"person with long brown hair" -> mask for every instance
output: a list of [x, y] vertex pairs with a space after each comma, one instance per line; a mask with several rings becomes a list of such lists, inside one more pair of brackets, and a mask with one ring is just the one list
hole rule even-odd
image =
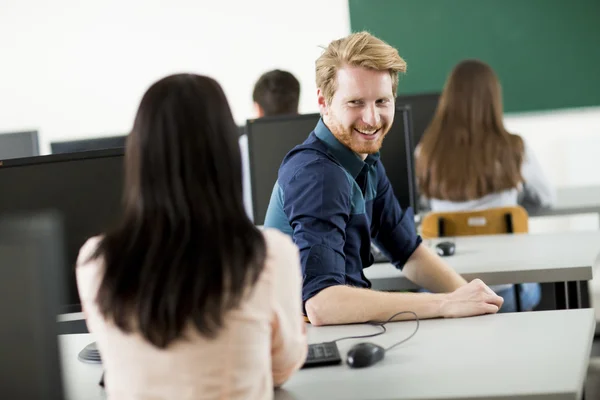
[[228, 103], [220, 85], [211, 78], [189, 74], [179, 74], [164, 78], [152, 85], [142, 98], [133, 127], [126, 143], [123, 217], [117, 227], [102, 236], [90, 239], [80, 251], [77, 268], [78, 288], [89, 331], [94, 334], [106, 373], [105, 386], [109, 399], [272, 399], [274, 386], [281, 384], [304, 363], [307, 349], [301, 302], [301, 280], [298, 250], [289, 238], [274, 230], [259, 231], [246, 216], [242, 198], [242, 171], [237, 131]]
[[[491, 67], [480, 60], [466, 60], [459, 63], [449, 75], [440, 98], [435, 115], [423, 136], [416, 152], [416, 174], [420, 192], [429, 202], [432, 211], [446, 212], [476, 210], [524, 204], [541, 207], [549, 207], [555, 202], [555, 194], [532, 150], [520, 136], [508, 132], [504, 126], [501, 88], [499, 80]], [[540, 289], [538, 284], [523, 284], [522, 289], [523, 309], [533, 309], [540, 301]], [[510, 285], [492, 287], [506, 300], [500, 311], [512, 311], [515, 307], [514, 293]]]

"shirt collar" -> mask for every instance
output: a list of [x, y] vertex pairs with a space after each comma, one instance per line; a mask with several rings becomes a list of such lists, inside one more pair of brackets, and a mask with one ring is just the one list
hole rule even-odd
[[317, 138], [324, 142], [328, 148], [329, 152], [339, 161], [343, 168], [347, 170], [355, 179], [358, 175], [367, 164], [370, 168], [381, 157], [379, 152], [367, 156], [367, 158], [363, 161], [361, 157], [343, 144], [336, 138], [325, 124], [321, 117], [314, 131]]

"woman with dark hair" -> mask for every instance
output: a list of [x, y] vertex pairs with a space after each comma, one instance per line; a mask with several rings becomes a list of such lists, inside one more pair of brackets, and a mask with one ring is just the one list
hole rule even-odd
[[[519, 203], [548, 208], [555, 202], [555, 194], [532, 151], [520, 136], [508, 132], [504, 126], [501, 88], [499, 80], [490, 66], [480, 60], [466, 60], [459, 63], [450, 74], [443, 89], [434, 118], [425, 132], [416, 152], [416, 172], [420, 193], [429, 200], [432, 212], [451, 212], [477, 210], [499, 207], [514, 206]], [[535, 283], [521, 284], [521, 299], [524, 310], [531, 310], [539, 303], [541, 295], [540, 285]], [[491, 287], [505, 300], [499, 312], [515, 311], [517, 305], [511, 284]]]
[[188, 74], [168, 76], [152, 85], [142, 98], [126, 147], [125, 162], [124, 214], [118, 227], [102, 236], [90, 239], [80, 251], [77, 268], [78, 289], [89, 329], [94, 335], [106, 372], [105, 385], [109, 398], [138, 399], [263, 399], [272, 397], [273, 387], [281, 384], [303, 364], [307, 350], [301, 303], [301, 280], [298, 250], [288, 237], [273, 230], [259, 231], [246, 216], [242, 198], [242, 176], [237, 129], [225, 96], [219, 84], [211, 78]]

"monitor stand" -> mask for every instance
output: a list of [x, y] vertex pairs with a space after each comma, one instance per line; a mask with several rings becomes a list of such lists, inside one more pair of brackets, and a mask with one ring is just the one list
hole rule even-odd
[[92, 342], [83, 349], [82, 349], [78, 355], [78, 359], [82, 362], [96, 364], [101, 364], [102, 362], [101, 358], [96, 345], [96, 342]]

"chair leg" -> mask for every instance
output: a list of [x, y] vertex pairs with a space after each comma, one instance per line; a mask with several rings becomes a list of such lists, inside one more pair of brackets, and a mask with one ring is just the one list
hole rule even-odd
[[517, 312], [521, 312], [522, 310], [521, 299], [520, 295], [521, 289], [521, 285], [519, 284], [515, 284], [513, 287], [514, 292], [515, 296], [515, 300], [516, 310]]
[[445, 222], [443, 218], [438, 218], [438, 237], [444, 237], [445, 235]]
[[510, 234], [514, 233], [514, 229], [513, 225], [512, 214], [508, 213], [504, 215], [505, 219], [506, 227], [506, 232]]

